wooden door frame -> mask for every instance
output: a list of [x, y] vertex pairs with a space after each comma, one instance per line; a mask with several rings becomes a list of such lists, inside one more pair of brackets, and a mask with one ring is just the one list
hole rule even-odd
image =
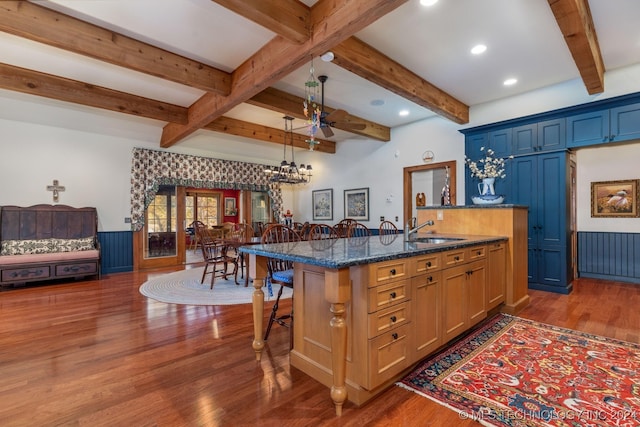
[[405, 167], [403, 170], [403, 196], [404, 216], [402, 224], [406, 224], [407, 220], [411, 217], [413, 206], [412, 174], [416, 172], [422, 172], [430, 170], [449, 168], [450, 185], [451, 193], [450, 191], [451, 204], [456, 206], [456, 160], [453, 161], [441, 162], [430, 164]]
[[182, 186], [176, 186], [177, 211], [176, 216], [177, 224], [177, 232], [176, 237], [177, 241], [176, 250], [176, 256], [144, 259], [144, 243], [146, 227], [139, 231], [133, 231], [133, 271], [186, 264], [186, 233], [184, 224], [186, 219], [185, 210], [186, 188]]

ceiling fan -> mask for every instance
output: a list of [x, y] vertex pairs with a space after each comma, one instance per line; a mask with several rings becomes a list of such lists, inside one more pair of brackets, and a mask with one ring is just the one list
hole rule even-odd
[[326, 139], [335, 135], [331, 128], [336, 126], [341, 129], [348, 130], [360, 130], [365, 129], [366, 125], [363, 123], [355, 123], [343, 120], [350, 114], [348, 112], [342, 109], [337, 109], [327, 113], [324, 106], [324, 85], [328, 78], [326, 75], [321, 75], [317, 77], [321, 84], [321, 97], [320, 120], [320, 129]]

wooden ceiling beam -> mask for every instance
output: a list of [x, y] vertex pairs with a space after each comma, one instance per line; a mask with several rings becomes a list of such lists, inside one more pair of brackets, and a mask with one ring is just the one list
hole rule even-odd
[[229, 95], [231, 87], [231, 75], [221, 70], [134, 39], [27, 1], [0, 1], [0, 30], [15, 35], [58, 48], [66, 50], [157, 77], [223, 95]]
[[6, 89], [34, 95], [108, 110], [168, 122], [187, 123], [187, 108], [102, 87], [82, 82], [22, 68], [7, 64], [0, 63], [0, 87]]
[[307, 41], [310, 36], [310, 31], [307, 25], [310, 17], [310, 8], [297, 0], [212, 0], [216, 3], [268, 29], [290, 41], [297, 44], [301, 44]]
[[[246, 101], [246, 103], [256, 106], [285, 114], [303, 120], [308, 120], [304, 115], [302, 107], [304, 99], [272, 87], [264, 90]], [[390, 128], [386, 126], [349, 114], [339, 121], [341, 123], [336, 123], [334, 127], [341, 130], [388, 143], [390, 139]], [[365, 128], [360, 130], [353, 129], [347, 125], [350, 123], [364, 124]], [[325, 105], [325, 112], [330, 113], [335, 109]]]
[[302, 66], [313, 56], [321, 54], [369, 25], [406, 2], [408, 0], [321, 0], [311, 9], [310, 22], [312, 36], [308, 41], [300, 45], [292, 43], [281, 36], [277, 36], [237, 68], [232, 74], [232, 86], [231, 93], [225, 97], [215, 93], [207, 93], [189, 107], [189, 123], [185, 125], [170, 123], [164, 127], [160, 143], [163, 148], [170, 147], [195, 131], [223, 115], [234, 107], [254, 96]]
[[[223, 116], [215, 120], [204, 127], [205, 129], [268, 142], [282, 145], [285, 138], [285, 134], [284, 130], [255, 124]], [[333, 154], [336, 152], [336, 142], [320, 139], [316, 139], [319, 143], [313, 148], [316, 151]], [[304, 135], [293, 133], [293, 145], [298, 148], [309, 149], [309, 144], [305, 141], [309, 138]]]
[[585, 85], [588, 93], [592, 95], [604, 92], [604, 78], [605, 68], [601, 53], [595, 28], [587, 0], [548, 0], [549, 4]]
[[[168, 122], [187, 123], [187, 108], [170, 104], [77, 81], [22, 68], [7, 64], [0, 63], [0, 88], [82, 105]], [[226, 117], [222, 117], [204, 127], [209, 130], [248, 138], [256, 140], [282, 144], [284, 140], [284, 130], [259, 125]], [[319, 143], [313, 150], [334, 154], [336, 150], [336, 142], [318, 139]], [[293, 133], [294, 147], [309, 149], [309, 144], [305, 142], [308, 138], [304, 135]]]
[[351, 37], [330, 49], [335, 56], [332, 62], [396, 94], [428, 109], [459, 124], [469, 123], [469, 107], [465, 104], [430, 83], [406, 68], [357, 38]]

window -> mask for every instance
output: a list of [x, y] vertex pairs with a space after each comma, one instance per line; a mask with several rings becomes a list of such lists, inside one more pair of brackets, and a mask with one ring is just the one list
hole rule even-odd
[[191, 191], [187, 192], [186, 203], [186, 220], [187, 224], [191, 224], [193, 221], [198, 220], [202, 222], [209, 227], [221, 224], [221, 192]]

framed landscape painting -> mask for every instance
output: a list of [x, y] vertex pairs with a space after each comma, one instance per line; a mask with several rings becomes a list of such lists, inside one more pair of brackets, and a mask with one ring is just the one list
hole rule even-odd
[[344, 190], [344, 217], [358, 221], [369, 221], [369, 188], [358, 189]]
[[629, 180], [594, 182], [591, 183], [591, 217], [638, 217], [638, 183], [640, 180]]
[[333, 189], [325, 189], [323, 190], [314, 190], [312, 194], [313, 221], [329, 221], [333, 220]]

